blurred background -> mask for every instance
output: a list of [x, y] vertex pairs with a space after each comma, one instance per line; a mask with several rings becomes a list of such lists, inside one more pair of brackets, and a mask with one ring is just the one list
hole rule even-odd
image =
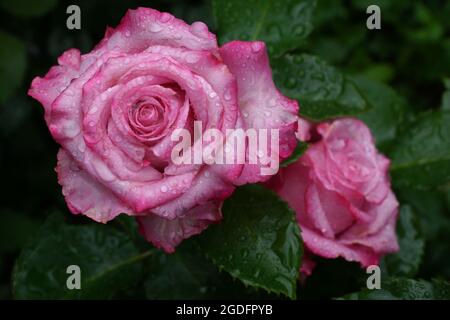
[[[188, 22], [203, 20], [214, 32], [215, 28], [209, 1], [179, 0], [133, 1], [87, 0], [83, 1], [47, 0], [0, 0], [0, 226], [0, 299], [11, 298], [11, 273], [16, 259], [21, 249], [50, 212], [57, 210], [68, 213], [54, 171], [57, 147], [50, 136], [44, 121], [42, 107], [26, 94], [32, 79], [38, 75], [43, 76], [56, 61], [57, 57], [68, 48], [77, 47], [85, 54], [102, 38], [107, 25], [116, 26], [128, 8], [147, 6], [163, 11], [167, 11]], [[314, 19], [314, 30], [300, 51], [316, 55], [350, 75], [361, 76], [381, 82], [390, 86], [405, 100], [407, 118], [426, 110], [440, 108], [450, 96], [443, 93], [450, 88], [450, 50], [450, 1], [428, 0], [417, 1], [399, 0], [319, 0]], [[448, 261], [450, 237], [438, 227], [440, 217], [449, 216], [450, 194], [447, 189], [431, 191], [407, 190], [397, 195], [406, 201], [426, 218], [418, 222], [428, 235], [425, 256], [419, 275], [423, 278], [439, 277], [450, 278], [450, 265], [441, 262]], [[365, 10], [369, 4], [378, 4], [382, 9], [382, 31], [369, 31], [365, 26], [367, 16]], [[67, 30], [66, 25], [66, 7], [75, 3], [81, 7], [81, 30]], [[326, 276], [331, 269], [342, 263], [336, 261], [329, 264], [320, 264], [318, 270], [310, 280], [310, 288], [318, 278]], [[330, 280], [344, 283], [353, 270], [347, 268], [340, 280]], [[322, 296], [320, 288], [310, 296]]]

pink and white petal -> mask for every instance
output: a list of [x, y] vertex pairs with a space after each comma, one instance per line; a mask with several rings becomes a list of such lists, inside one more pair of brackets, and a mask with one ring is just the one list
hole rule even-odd
[[181, 216], [172, 220], [169, 220], [150, 213], [149, 215], [142, 217], [137, 217], [141, 232], [147, 240], [151, 242], [158, 248], [162, 248], [169, 253], [173, 253], [177, 245], [181, 243], [183, 240], [200, 233], [207, 228], [210, 224], [219, 222], [222, 218], [222, 216], [219, 204], [214, 202], [208, 202], [206, 203], [195, 207], [186, 212], [184, 216]]
[[93, 178], [76, 164], [66, 150], [60, 149], [58, 153], [58, 161], [56, 169], [59, 183], [62, 186], [63, 194], [71, 212], [75, 214], [81, 213], [98, 222], [105, 223], [113, 219], [119, 214], [124, 213], [132, 215], [134, 211], [118, 198], [107, 188]]
[[209, 32], [207, 26], [201, 22], [195, 22], [190, 25], [168, 13], [142, 7], [135, 10], [129, 10], [122, 19], [118, 27], [111, 32], [108, 39], [105, 44], [106, 49], [118, 49], [126, 53], [133, 53], [140, 52], [151, 46], [158, 45], [162, 45], [174, 47], [185, 47], [194, 50], [217, 50], [217, 41], [215, 35]]
[[270, 189], [277, 193], [296, 213], [297, 221], [302, 225], [314, 229], [314, 223], [306, 213], [305, 196], [307, 188], [312, 182], [310, 178], [310, 169], [304, 165], [303, 165], [301, 161], [297, 161], [286, 167], [281, 169], [279, 173], [265, 184]]
[[217, 110], [211, 110], [211, 113], [222, 115], [223, 123], [219, 129], [223, 130], [228, 129], [235, 128], [238, 113], [237, 88], [236, 79], [225, 64], [221, 61], [210, 51], [194, 51], [183, 48], [179, 48], [160, 46], [153, 46], [146, 49], [147, 52], [163, 54], [165, 56], [169, 56], [186, 66], [193, 72], [201, 77], [208, 82], [212, 89], [208, 94], [212, 96], [218, 95], [220, 99], [220, 103], [216, 104]]
[[195, 178], [184, 193], [180, 194], [171, 200], [151, 209], [151, 212], [164, 218], [173, 219], [185, 215], [186, 212], [198, 205], [212, 201], [221, 202], [230, 196], [233, 192], [235, 188], [231, 183], [225, 181], [212, 170], [207, 167], [197, 173]]
[[[108, 167], [119, 179], [127, 181], [140, 181], [144, 182], [153, 181], [161, 178], [161, 173], [155, 169], [149, 166], [144, 166], [141, 157], [140, 161], [136, 161], [137, 154], [134, 158], [130, 158], [122, 149], [121, 144], [119, 147], [114, 143], [112, 139], [108, 134], [108, 127], [110, 123], [110, 106], [115, 94], [120, 89], [120, 85], [111, 88], [100, 96], [95, 99], [90, 107], [90, 112], [84, 116], [83, 124], [83, 130], [84, 140], [87, 144], [87, 148], [101, 158]], [[146, 154], [142, 151], [142, 157]]]
[[[282, 95], [275, 86], [273, 79], [266, 48], [264, 43], [256, 41], [252, 42], [232, 41], [222, 46], [219, 51], [224, 62], [236, 78], [238, 86], [238, 97], [241, 114], [244, 118], [245, 128], [262, 129], [278, 129], [280, 142], [279, 149], [279, 157], [282, 159], [287, 158], [293, 151], [297, 143], [295, 133], [297, 128], [298, 112], [298, 103]], [[248, 182], [255, 182], [268, 180], [271, 176], [262, 176], [259, 171], [255, 167], [250, 165], [248, 170], [245, 166], [241, 176], [237, 184], [244, 184]]]
[[356, 238], [349, 240], [340, 240], [341, 243], [348, 245], [361, 245], [370, 248], [380, 255], [397, 252], [399, 248], [396, 235], [396, 220], [397, 218], [396, 215], [390, 217], [390, 221], [378, 231], [378, 233], [365, 237], [360, 238]]
[[[316, 227], [320, 230], [329, 238], [341, 232], [351, 226], [355, 219], [353, 216], [351, 205], [347, 200], [334, 191], [329, 191], [317, 181], [309, 186], [306, 196], [306, 206], [307, 204], [306, 212], [312, 221], [318, 221], [323, 220], [327, 222], [316, 223]], [[330, 233], [322, 231], [322, 227], [325, 231], [330, 227]], [[316, 207], [316, 211], [312, 209]]]
[[377, 183], [371, 190], [367, 190], [367, 201], [371, 202], [375, 204], [378, 204], [384, 201], [390, 189], [389, 174], [390, 160], [381, 154], [377, 154], [376, 159], [377, 164], [380, 178], [379, 178]]
[[371, 133], [369, 128], [362, 121], [355, 118], [342, 118], [334, 121], [330, 123], [322, 123], [317, 126], [317, 131], [321, 134], [323, 138], [329, 141], [335, 139], [341, 139], [345, 140], [356, 141], [360, 144], [367, 147], [366, 152], [374, 156], [376, 152], [374, 141]]
[[45, 110], [45, 118], [47, 122], [49, 121], [51, 106], [54, 101], [63, 90], [65, 90], [73, 79], [79, 76], [80, 70], [81, 58], [79, 50], [75, 49], [69, 49], [58, 58], [59, 66], [53, 66], [44, 78], [38, 77], [34, 78], [30, 88], [28, 94], [40, 102], [43, 106]]
[[324, 209], [321, 200], [317, 186], [314, 183], [309, 185], [306, 189], [305, 196], [305, 213], [309, 216], [310, 220], [314, 223], [315, 228], [327, 238], [334, 238], [335, 233], [328, 220], [327, 213]]
[[378, 264], [379, 258], [378, 254], [371, 249], [365, 246], [356, 244], [348, 245], [339, 242], [333, 239], [326, 238], [308, 228], [302, 227], [301, 234], [305, 244], [310, 251], [316, 255], [326, 258], [335, 258], [342, 257], [348, 261], [355, 261], [366, 267], [370, 265]]
[[342, 240], [348, 241], [352, 241], [356, 239], [361, 239], [366, 238], [372, 235], [377, 234], [384, 228], [393, 217], [396, 219], [398, 212], [398, 208], [399, 204], [395, 196], [391, 190], [385, 200], [381, 204], [377, 205], [373, 205], [369, 204], [369, 207], [367, 211], [367, 215], [371, 217], [370, 223], [357, 223], [347, 230], [341, 237]]

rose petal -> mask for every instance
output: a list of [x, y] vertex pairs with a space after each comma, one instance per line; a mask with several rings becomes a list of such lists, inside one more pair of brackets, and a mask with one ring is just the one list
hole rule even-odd
[[51, 68], [44, 78], [38, 77], [34, 78], [30, 88], [28, 94], [40, 102], [43, 106], [45, 110], [45, 118], [48, 123], [51, 109], [51, 105], [57, 97], [70, 83], [73, 79], [79, 75], [80, 71], [81, 58], [79, 50], [75, 49], [69, 49], [58, 58], [59, 65]]
[[64, 149], [60, 149], [58, 153], [58, 161], [56, 169], [58, 176], [58, 180], [63, 189], [63, 193], [66, 201], [72, 213], [76, 214], [81, 213], [98, 222], [105, 223], [111, 220], [121, 213], [129, 213], [133, 210], [115, 196], [112, 192], [98, 182], [91, 178], [85, 171], [81, 169]]
[[157, 45], [164, 45], [174, 47], [184, 47], [195, 50], [213, 50], [217, 49], [217, 43], [215, 35], [209, 32], [207, 26], [200, 22], [195, 22], [190, 26], [183, 21], [166, 12], [161, 12], [148, 8], [138, 8], [135, 10], [129, 10], [122, 19], [119, 25], [111, 34], [105, 45], [109, 49], [117, 49], [127, 53], [139, 52], [150, 46]]
[[[264, 42], [249, 42], [233, 41], [223, 45], [220, 49], [220, 53], [225, 63], [236, 78], [238, 85], [238, 94], [240, 110], [245, 124], [245, 128], [264, 129], [279, 129], [279, 156], [284, 159], [291, 154], [297, 143], [295, 136], [297, 121], [298, 105], [296, 101], [287, 98], [281, 94], [275, 86], [273, 81], [267, 53]], [[240, 178], [237, 182], [239, 184], [268, 180], [271, 176], [261, 176], [261, 165], [246, 165]]]
[[171, 219], [182, 216], [188, 211], [199, 204], [201, 204], [213, 200], [219, 202], [223, 201], [231, 195], [234, 190], [234, 186], [230, 183], [225, 181], [212, 170], [208, 168], [206, 168], [198, 173], [192, 184], [190, 184], [188, 189], [178, 197], [169, 202], [166, 202], [159, 206], [151, 209], [152, 213], [159, 216]]
[[141, 233], [145, 236], [145, 238], [159, 248], [163, 248], [166, 252], [171, 253], [175, 252], [175, 247], [183, 240], [200, 233], [212, 223], [220, 221], [222, 217], [219, 204], [213, 202], [209, 202], [197, 206], [186, 212], [184, 216], [170, 220], [151, 214], [144, 217], [138, 217], [137, 220], [140, 226]]
[[333, 258], [342, 257], [349, 261], [355, 261], [360, 263], [365, 267], [378, 264], [378, 255], [371, 249], [365, 246], [355, 244], [353, 245], [346, 245], [334, 240], [328, 239], [313, 231], [307, 228], [302, 228], [301, 234], [305, 244], [311, 252], [319, 256], [327, 258]]

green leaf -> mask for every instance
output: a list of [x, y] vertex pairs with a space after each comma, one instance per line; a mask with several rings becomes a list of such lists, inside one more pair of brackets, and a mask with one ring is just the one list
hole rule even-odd
[[58, 1], [56, 0], [38, 0], [40, 1], [32, 0], [16, 0], [12, 1], [8, 0], [0, 0], [0, 7], [7, 11], [7, 12], [16, 16], [28, 17], [32, 17], [41, 16], [45, 14], [55, 7]]
[[395, 186], [400, 187], [407, 186], [424, 189], [435, 187], [448, 183], [450, 180], [450, 111], [437, 111], [427, 113], [419, 117], [402, 134], [396, 141], [395, 146], [391, 154], [392, 162], [391, 170], [392, 180]]
[[235, 0], [213, 0], [213, 10], [216, 20], [219, 37], [222, 43], [234, 40], [252, 41], [257, 40], [265, 41], [271, 54], [278, 55], [299, 47], [312, 30], [312, 17], [315, 4], [315, 0], [287, 0], [283, 1], [269, 0], [251, 0], [247, 1]]
[[403, 206], [400, 211], [400, 216], [397, 225], [397, 235], [400, 247], [400, 251], [396, 254], [390, 255], [385, 258], [387, 268], [389, 276], [406, 276], [410, 277], [415, 275], [417, 273], [424, 251], [424, 241], [419, 236], [417, 229], [415, 217], [410, 206]]
[[167, 254], [161, 251], [157, 251], [148, 260], [146, 264], [146, 270], [148, 275], [145, 281], [146, 296], [150, 299], [210, 299], [214, 298], [223, 299], [231, 298], [241, 295], [245, 292], [246, 297], [258, 298], [262, 295], [253, 288], [245, 288], [241, 282], [232, 278], [229, 274], [222, 272], [208, 259], [203, 255], [195, 240], [193, 241], [188, 240], [182, 243], [173, 254]]
[[405, 110], [405, 101], [398, 96], [391, 88], [383, 84], [361, 76], [356, 76], [351, 78], [363, 94], [372, 108], [366, 112], [359, 115], [358, 117], [368, 125], [374, 136], [378, 147], [383, 147], [390, 142], [396, 137], [400, 123], [403, 121]]
[[343, 297], [343, 299], [350, 300], [431, 300], [446, 300], [450, 299], [450, 283], [436, 280], [429, 282], [422, 280], [418, 280], [399, 278], [394, 278], [382, 283], [381, 289], [377, 290], [378, 289], [370, 290], [366, 289], [360, 292], [350, 294]]
[[223, 208], [224, 220], [220, 225], [212, 226], [199, 237], [199, 243], [203, 252], [214, 261], [216, 265], [228, 272], [235, 278], [240, 279], [244, 284], [265, 289], [269, 292], [280, 293], [295, 299], [298, 272], [302, 253], [302, 249], [298, 227], [291, 209], [272, 192], [259, 185], [250, 185], [239, 188], [231, 198], [225, 201]]
[[285, 167], [297, 161], [306, 151], [308, 147], [308, 144], [304, 142], [299, 142], [291, 155], [291, 156], [282, 162], [281, 167]]
[[0, 104], [3, 104], [17, 89], [20, 85], [23, 79], [26, 67], [26, 54], [24, 45], [21, 40], [15, 37], [10, 34], [0, 30], [0, 44], [1, 42], [0, 51]]
[[446, 278], [450, 278], [450, 266], [447, 259], [450, 255], [450, 223], [450, 213], [446, 204], [445, 194], [437, 190], [419, 190], [408, 188], [400, 188], [396, 193], [401, 203], [406, 203], [412, 207], [415, 215], [420, 220], [420, 230], [426, 241], [426, 245], [424, 254], [420, 268], [420, 275], [425, 278], [430, 278], [438, 275]]
[[422, 190], [411, 188], [401, 188], [400, 190], [396, 190], [396, 195], [398, 196], [400, 203], [408, 204], [408, 206], [411, 206], [415, 215], [420, 221], [420, 229], [427, 241], [432, 240], [434, 241], [441, 233], [450, 234], [450, 223], [450, 217], [447, 212], [444, 194], [436, 190]]
[[[16, 263], [13, 275], [13, 290], [15, 298], [22, 299], [98, 299], [111, 298], [120, 292], [136, 284], [142, 277], [142, 266], [141, 261], [149, 255], [151, 251], [140, 253], [126, 235], [108, 226], [98, 224], [80, 225], [71, 225], [64, 223], [61, 216], [56, 214], [51, 216], [38, 232], [33, 240], [22, 252]], [[69, 265], [78, 265], [81, 270], [81, 290], [67, 290], [66, 282], [69, 275], [66, 271]]]
[[281, 58], [272, 60], [272, 63], [275, 81], [285, 95], [298, 100], [300, 105], [300, 115], [315, 120], [322, 120], [342, 116], [355, 115], [363, 112], [369, 109], [369, 105], [351, 80], [317, 57], [305, 54], [287, 54]]

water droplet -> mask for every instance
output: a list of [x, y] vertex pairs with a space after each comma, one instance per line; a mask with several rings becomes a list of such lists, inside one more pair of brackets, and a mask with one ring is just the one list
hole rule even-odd
[[168, 190], [167, 186], [163, 185], [163, 187], [162, 185], [160, 189], [162, 193], [166, 193]]
[[248, 112], [244, 111], [243, 114], [244, 118], [248, 118], [249, 115]]
[[159, 18], [159, 20], [164, 23], [165, 23], [169, 22], [172, 18], [173, 16], [170, 14], [166, 12], [162, 12]]
[[199, 61], [200, 60], [200, 56], [194, 53], [190, 53], [186, 54], [185, 58], [186, 62], [191, 63], [195, 63]]
[[301, 64], [305, 61], [304, 60], [303, 56], [298, 55], [294, 55], [296, 56], [293, 56], [293, 62], [297, 64]]
[[252, 42], [251, 47], [253, 53], [257, 53], [262, 49], [263, 45], [262, 43], [258, 42]]
[[78, 146], [78, 150], [83, 153], [86, 149], [86, 146], [84, 142], [81, 142]]
[[131, 35], [130, 31], [128, 30], [126, 31], [125, 32], [125, 37], [130, 37]]
[[152, 23], [151, 25], [150, 23], [149, 30], [154, 33], [160, 32], [163, 28], [162, 26], [157, 23]]
[[211, 97], [209, 98], [214, 98], [218, 95], [213, 91], [211, 92], [210, 92], [209, 96]]
[[72, 138], [78, 135], [81, 131], [81, 130], [79, 126], [76, 122], [69, 122], [64, 125], [64, 130], [63, 130], [65, 134], [68, 138]]
[[207, 38], [208, 36], [208, 27], [202, 22], [198, 21], [193, 23], [192, 22], [191, 29], [190, 27], [192, 33], [197, 36], [203, 38]]
[[294, 35], [299, 36], [303, 34], [305, 29], [304, 30], [304, 26], [300, 24], [296, 26], [293, 31]]
[[94, 107], [91, 108], [88, 112], [88, 114], [95, 114], [98, 110], [98, 108], [94, 106]]
[[296, 78], [292, 77], [290, 77], [287, 82], [287, 87], [291, 89], [295, 88], [297, 84], [297, 82]]
[[224, 99], [228, 101], [231, 100], [231, 93], [229, 89], [228, 88], [224, 94]]
[[274, 98], [272, 98], [269, 102], [269, 106], [271, 107], [275, 107], [277, 103], [277, 100]]

